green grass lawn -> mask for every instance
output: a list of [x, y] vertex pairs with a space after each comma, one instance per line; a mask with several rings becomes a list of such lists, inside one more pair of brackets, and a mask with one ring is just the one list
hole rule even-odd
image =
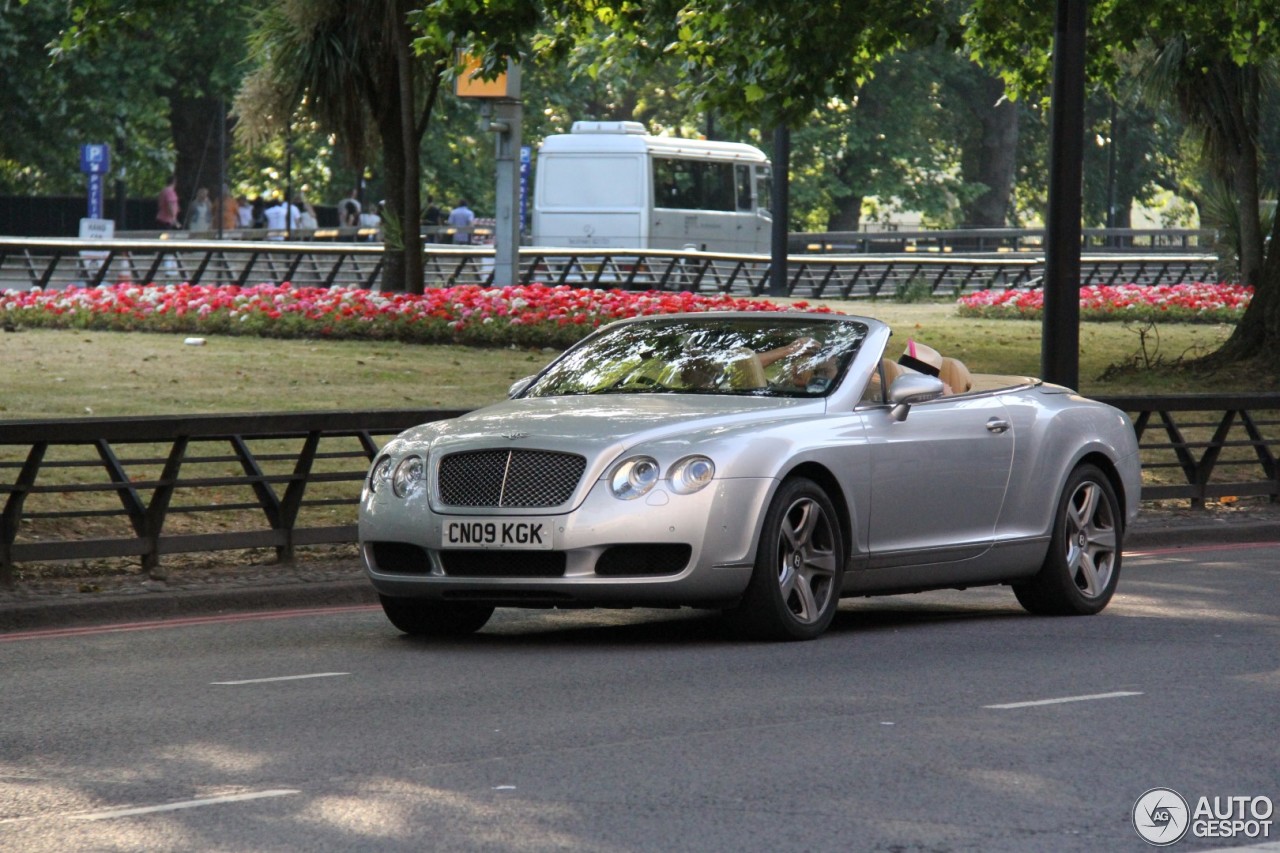
[[[353, 341], [288, 340], [209, 336], [204, 346], [188, 346], [183, 335], [42, 330], [0, 332], [0, 419], [18, 419], [374, 408], [474, 408], [501, 399], [512, 382], [537, 370], [557, 354], [553, 350], [493, 349]], [[1250, 372], [1203, 374], [1176, 367], [1178, 360], [1212, 351], [1232, 330], [1226, 325], [1171, 324], [1146, 330], [1145, 341], [1137, 327], [1112, 322], [1081, 324], [1080, 390], [1089, 395], [1275, 390]], [[1040, 374], [1040, 322], [961, 319], [952, 302], [906, 304], [889, 301], [826, 302], [847, 313], [860, 313], [886, 321], [896, 330], [890, 354], [895, 356], [910, 335], [962, 360], [975, 372]]]

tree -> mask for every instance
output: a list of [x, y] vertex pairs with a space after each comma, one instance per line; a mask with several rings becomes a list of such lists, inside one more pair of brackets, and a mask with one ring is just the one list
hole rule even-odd
[[[129, 75], [104, 74], [95, 84], [115, 93], [121, 102], [165, 103], [175, 159], [173, 169], [178, 177], [178, 190], [184, 199], [192, 198], [198, 185], [215, 188], [224, 168], [225, 105], [234, 91], [242, 73], [240, 63], [251, 5], [249, 0], [203, 0], [199, 3], [173, 3], [160, 0], [78, 0], [62, 6], [70, 12], [51, 52], [57, 60], [82, 58], [100, 68], [130, 68]], [[47, 3], [51, 0], [31, 0], [31, 5]]]
[[132, 51], [116, 51], [93, 57], [86, 51], [63, 52], [58, 46], [63, 33], [72, 22], [66, 3], [51, 0], [34, 0], [25, 4], [10, 3], [0, 9], [0, 109], [11, 132], [0, 136], [0, 191], [27, 194], [69, 194], [83, 192], [84, 177], [76, 169], [78, 145], [89, 142], [106, 142], [112, 146], [112, 171], [159, 188], [163, 174], [172, 169], [172, 161], [164, 156], [168, 131], [167, 108], [162, 100], [136, 96], [152, 87], [155, 79], [151, 62]]
[[[793, 197], [799, 209], [809, 208], [809, 220], [814, 230], [847, 231], [858, 230], [868, 198], [878, 199], [878, 208], [869, 211], [874, 219], [903, 209], [921, 212], [928, 223], [953, 224], [960, 205], [974, 193], [958, 177], [963, 148], [952, 141], [965, 136], [957, 131], [957, 123], [946, 107], [947, 93], [939, 83], [942, 68], [955, 60], [944, 47], [935, 45], [898, 54], [879, 62], [851, 102], [833, 98], [792, 136]], [[793, 215], [793, 221], [804, 222], [802, 215]]]
[[[1255, 288], [1254, 298], [1232, 335], [1208, 361], [1212, 364], [1262, 358], [1273, 370], [1280, 362], [1280, 217], [1274, 217], [1266, 235], [1262, 199], [1276, 188], [1267, 185], [1266, 176], [1275, 174], [1275, 164], [1269, 164], [1263, 142], [1276, 123], [1274, 98], [1265, 97], [1280, 57], [1280, 29], [1273, 25], [1280, 10], [1275, 0], [1242, 0], [1227, 9], [1208, 3], [1189, 4], [1182, 0], [1115, 0], [1092, 6], [1088, 33], [1090, 78], [1113, 87], [1126, 61], [1136, 55], [1151, 56], [1146, 88], [1150, 95], [1176, 107], [1189, 127], [1197, 131], [1205, 160], [1230, 197], [1238, 230], [1237, 243], [1241, 279]], [[976, 56], [991, 67], [1000, 69], [1014, 86], [1025, 91], [1042, 87], [1048, 73], [1051, 20], [1041, 5], [1028, 0], [975, 0], [968, 38]]]
[[490, 0], [482, 5], [464, 0], [443, 0], [420, 9], [408, 0], [382, 0], [359, 4], [328, 0], [305, 3], [271, 0], [256, 18], [250, 45], [251, 70], [236, 99], [236, 111], [244, 122], [243, 137], [255, 141], [285, 131], [298, 113], [311, 118], [335, 137], [353, 165], [364, 164], [369, 146], [380, 145], [386, 192], [384, 288], [423, 292], [420, 148], [439, 98], [456, 70], [457, 50], [478, 44], [488, 74], [504, 66], [507, 57], [518, 54], [524, 36], [536, 26], [538, 5], [514, 0]]
[[626, 0], [596, 0], [586, 3], [569, 0], [548, 0], [548, 20], [554, 23], [543, 44], [547, 50], [567, 52], [575, 41], [603, 28], [613, 55], [631, 50], [651, 58], [668, 56], [678, 63], [682, 75], [676, 89], [695, 108], [757, 127], [800, 126], [831, 97], [851, 100], [882, 58], [907, 44], [932, 41], [930, 14], [936, 0], [903, 3], [898, 0], [867, 0], [857, 3], [794, 3], [787, 0], [651, 0], [642, 4]]

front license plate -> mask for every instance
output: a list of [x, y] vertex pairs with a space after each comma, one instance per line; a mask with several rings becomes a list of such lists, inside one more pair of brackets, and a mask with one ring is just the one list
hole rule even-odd
[[552, 549], [551, 534], [551, 522], [546, 520], [471, 517], [467, 518], [445, 518], [442, 530], [442, 548], [476, 548], [526, 550], [548, 550]]

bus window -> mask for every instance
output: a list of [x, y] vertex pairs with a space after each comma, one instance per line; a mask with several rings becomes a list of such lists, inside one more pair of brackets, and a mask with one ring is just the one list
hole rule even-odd
[[770, 212], [772, 208], [771, 199], [772, 180], [770, 166], [762, 165], [756, 168], [756, 199], [757, 211]]
[[652, 161], [654, 184], [654, 205], [661, 208], [695, 210], [733, 211], [735, 207], [734, 176], [734, 166], [730, 163], [660, 157], [654, 157]]
[[750, 212], [754, 210], [753, 193], [753, 185], [750, 166], [740, 164], [735, 166], [736, 184], [736, 209], [741, 212]]

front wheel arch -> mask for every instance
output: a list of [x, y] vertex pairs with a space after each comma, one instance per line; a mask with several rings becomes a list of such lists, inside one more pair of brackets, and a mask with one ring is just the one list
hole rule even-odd
[[783, 481], [771, 498], [763, 518], [750, 579], [738, 605], [725, 613], [731, 625], [747, 637], [766, 640], [809, 640], [820, 636], [831, 623], [840, 600], [847, 554], [836, 509], [826, 491], [817, 483], [805, 477], [793, 476]]
[[1076, 466], [1066, 480], [1055, 504], [1049, 546], [1040, 571], [1029, 579], [1012, 584], [1017, 600], [1030, 612], [1045, 615], [1092, 615], [1105, 608], [1114, 594], [1121, 569], [1125, 517], [1122, 504], [1105, 469], [1087, 461]]

